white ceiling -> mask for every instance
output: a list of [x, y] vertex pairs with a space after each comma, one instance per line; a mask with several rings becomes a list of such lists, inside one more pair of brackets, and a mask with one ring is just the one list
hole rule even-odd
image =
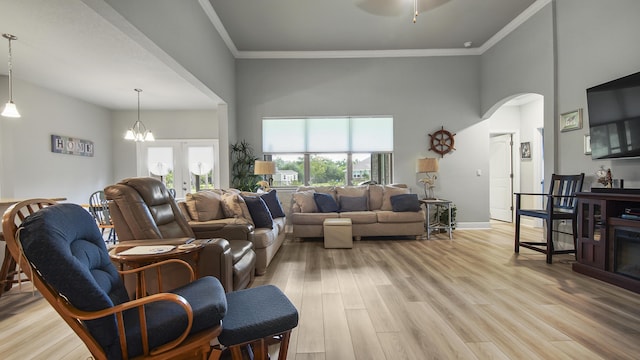
[[[12, 44], [14, 78], [36, 84], [111, 109], [135, 109], [137, 105], [137, 93], [132, 89], [141, 87], [141, 108], [146, 109], [213, 109], [221, 101], [203, 93], [148, 51], [79, 0], [0, 0], [0, 33], [10, 33], [18, 37]], [[7, 74], [8, 42], [0, 37], [0, 60], [0, 73]], [[19, 107], [20, 92], [15, 89], [14, 100]]]
[[469, 41], [478, 48], [536, 1], [534, 0], [418, 0], [420, 12], [415, 25], [412, 21], [413, 0], [324, 0], [320, 1], [282, 0], [209, 0], [236, 47], [238, 51], [378, 51], [412, 49], [456, 49], [464, 47], [464, 43]]
[[[421, 11], [416, 23], [412, 23], [413, 0], [198, 0], [221, 33], [232, 53], [238, 58], [299, 57], [324, 57], [363, 56], [401, 56], [463, 54], [479, 54], [494, 39], [525, 14], [531, 15], [531, 9], [550, 0], [418, 0]], [[0, 33], [11, 33], [19, 38], [12, 43], [14, 77], [111, 109], [134, 109], [138, 101], [134, 88], [142, 88], [141, 101], [142, 109], [212, 109], [222, 101], [213, 93], [202, 90], [204, 86], [180, 75], [184, 70], [176, 71], [175, 63], [167, 64], [80, 0], [0, 0]], [[7, 59], [7, 42], [0, 37], [0, 59]], [[0, 63], [0, 74], [7, 74], [6, 61]], [[14, 100], [19, 105], [20, 92], [14, 92]], [[472, 42], [471, 48], [464, 49], [463, 43]]]

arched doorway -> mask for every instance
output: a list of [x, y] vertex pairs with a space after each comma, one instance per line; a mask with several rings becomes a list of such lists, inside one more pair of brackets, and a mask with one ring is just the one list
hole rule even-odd
[[[502, 103], [494, 106], [494, 110], [489, 118], [490, 128], [490, 219], [511, 222], [513, 218], [513, 192], [541, 192], [544, 176], [544, 162], [543, 158], [544, 150], [544, 97], [537, 94], [519, 94], [503, 99]], [[533, 206], [540, 204], [527, 204]]]

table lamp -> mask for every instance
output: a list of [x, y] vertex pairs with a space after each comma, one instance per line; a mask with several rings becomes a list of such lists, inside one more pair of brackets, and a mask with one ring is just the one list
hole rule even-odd
[[276, 174], [276, 167], [275, 162], [271, 161], [264, 161], [256, 160], [254, 166], [254, 175], [264, 175], [264, 182], [260, 182], [258, 183], [265, 191], [269, 190], [272, 184], [273, 179], [271, 175]]
[[435, 158], [423, 158], [417, 160], [417, 173], [424, 173], [427, 175], [425, 177], [419, 180], [424, 185], [425, 199], [435, 199], [434, 188], [437, 177], [436, 173], [438, 172], [439, 168], [438, 160]]

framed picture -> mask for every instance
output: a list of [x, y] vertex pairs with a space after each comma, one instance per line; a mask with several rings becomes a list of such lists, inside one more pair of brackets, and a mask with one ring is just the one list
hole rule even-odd
[[565, 113], [560, 115], [560, 130], [563, 132], [568, 131], [577, 130], [582, 128], [582, 109], [580, 109]]
[[530, 160], [531, 158], [531, 143], [529, 142], [524, 142], [522, 143], [521, 144], [520, 151], [522, 161], [523, 160]]
[[590, 134], [586, 134], [585, 136], [584, 134], [584, 153], [585, 155], [589, 155], [592, 153], [590, 139]]

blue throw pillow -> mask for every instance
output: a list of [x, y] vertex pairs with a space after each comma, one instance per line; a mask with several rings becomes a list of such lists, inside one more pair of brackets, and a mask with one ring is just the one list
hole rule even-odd
[[266, 228], [273, 229], [273, 221], [272, 216], [266, 204], [262, 198], [257, 196], [243, 196], [243, 200], [244, 199], [256, 228]]
[[391, 196], [390, 199], [392, 207], [392, 211], [397, 212], [408, 212], [406, 211], [416, 212], [420, 211], [420, 205], [417, 194], [401, 194], [399, 195]]
[[271, 214], [272, 218], [286, 217], [278, 197], [275, 189], [272, 189], [268, 192], [260, 195], [260, 196], [266, 204]]
[[353, 197], [341, 196], [339, 200], [340, 200], [340, 212], [364, 211], [368, 210], [367, 200], [366, 196]]
[[325, 213], [333, 212], [337, 212], [339, 209], [338, 205], [332, 195], [324, 193], [314, 193], [314, 200], [320, 212]]

